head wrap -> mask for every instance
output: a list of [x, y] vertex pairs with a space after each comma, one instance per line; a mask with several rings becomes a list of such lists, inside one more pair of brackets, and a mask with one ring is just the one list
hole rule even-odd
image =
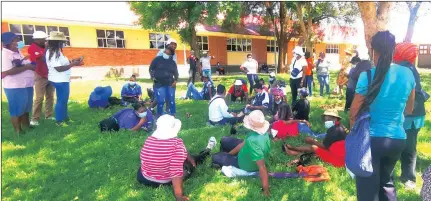
[[398, 64], [404, 61], [406, 61], [412, 64], [416, 63], [415, 62], [415, 60], [418, 55], [418, 48], [415, 44], [407, 42], [403, 42], [396, 45], [393, 58], [393, 61]]

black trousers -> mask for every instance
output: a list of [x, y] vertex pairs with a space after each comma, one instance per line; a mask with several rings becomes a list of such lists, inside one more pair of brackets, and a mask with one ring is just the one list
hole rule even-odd
[[293, 79], [291, 77], [290, 81], [290, 85], [292, 97], [292, 104], [293, 106], [296, 102], [298, 93], [298, 90], [301, 86], [300, 87], [301, 83], [301, 79], [303, 78]]
[[[171, 182], [167, 183], [160, 183], [148, 180], [143, 176], [141, 171], [141, 167], [139, 167], [137, 173], [137, 181], [142, 184], [153, 187], [158, 187], [162, 185], [169, 185], [173, 184]], [[184, 162], [183, 169], [184, 173], [183, 176], [183, 181], [184, 181], [191, 177], [192, 173], [195, 171], [195, 167], [193, 167], [191, 163], [187, 160], [185, 161]], [[197, 154], [198, 155], [194, 155], [191, 157], [195, 160], [196, 164], [202, 164], [206, 158], [210, 155], [211, 150], [207, 149], [206, 149]]]
[[398, 161], [405, 146], [405, 140], [388, 138], [380, 137], [371, 137], [371, 148], [372, 156], [373, 174], [369, 177], [356, 177], [356, 181], [357, 197], [358, 201], [397, 201], [396, 191], [393, 179], [393, 173], [396, 162]]
[[195, 79], [197, 70], [195, 69], [197, 68], [192, 68], [191, 72], [192, 70], [191, 80], [194, 85], [195, 83]]
[[411, 129], [407, 130], [406, 131], [407, 136], [406, 145], [401, 155], [401, 170], [402, 170], [400, 179], [403, 183], [409, 180], [416, 182], [416, 176], [415, 172], [417, 156], [416, 154], [417, 138], [420, 128], [418, 129], [415, 128], [413, 123], [411, 124], [413, 124]]
[[355, 89], [347, 88], [346, 90], [346, 94], [345, 109], [346, 112], [349, 111], [354, 98], [355, 93]]

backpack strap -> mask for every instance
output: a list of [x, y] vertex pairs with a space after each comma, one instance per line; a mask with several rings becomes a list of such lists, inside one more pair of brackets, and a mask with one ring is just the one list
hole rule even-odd
[[208, 103], [210, 104], [208, 105], [211, 105], [212, 102], [217, 99], [221, 98], [223, 97], [218, 96], [216, 97]]

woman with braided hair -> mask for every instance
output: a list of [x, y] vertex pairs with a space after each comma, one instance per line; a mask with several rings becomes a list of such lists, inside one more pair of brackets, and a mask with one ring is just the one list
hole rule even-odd
[[403, 127], [404, 119], [404, 114], [411, 114], [413, 110], [415, 95], [414, 91], [415, 85], [415, 79], [411, 70], [403, 66], [396, 64], [392, 64], [392, 60], [396, 43], [394, 35], [387, 31], [376, 32], [371, 41], [372, 50], [375, 67], [370, 70], [371, 80], [368, 79], [368, 72], [362, 72], [357, 83], [355, 92], [356, 92], [351, 108], [350, 115], [351, 126], [354, 125], [357, 116], [363, 112], [368, 110], [371, 117], [370, 122], [371, 152], [372, 158], [373, 174], [369, 177], [356, 177], [357, 200], [362, 201], [397, 200], [396, 195], [396, 191], [393, 179], [393, 172], [396, 162], [399, 160], [406, 143], [406, 133]]

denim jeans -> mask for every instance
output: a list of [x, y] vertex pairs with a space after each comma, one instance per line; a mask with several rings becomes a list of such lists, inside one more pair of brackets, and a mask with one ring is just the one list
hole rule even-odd
[[157, 97], [156, 95], [157, 103], [157, 115], [159, 116], [163, 115], [163, 107], [165, 103], [165, 100], [168, 100], [169, 102], [165, 104], [169, 104], [170, 112], [171, 115], [175, 115], [176, 111], [175, 98], [175, 90], [177, 89], [170, 86], [158, 86], [156, 87], [156, 91]]
[[330, 94], [329, 79], [329, 75], [323, 75], [325, 76], [318, 75], [318, 79], [320, 87], [320, 96], [323, 96], [323, 90], [326, 85], [326, 94], [328, 95]]
[[311, 75], [307, 75], [306, 78], [306, 87], [308, 88], [309, 92], [309, 96], [312, 96], [312, 91], [313, 83], [312, 85], [313, 80], [313, 76]]
[[258, 82], [259, 79], [257, 74], [247, 74], [247, 76], [250, 86], [250, 95], [252, 94], [254, 85]]
[[55, 118], [57, 122], [62, 122], [68, 119], [68, 101], [70, 93], [70, 83], [68, 82], [54, 83], [56, 82], [50, 82], [55, 88], [56, 92], [56, 96], [57, 100], [54, 111], [55, 111]]
[[188, 86], [186, 94], [186, 97], [190, 99], [197, 100], [203, 100], [204, 98], [202, 93], [200, 93], [194, 85], [195, 84], [190, 83]]
[[213, 81], [211, 75], [212, 74], [211, 69], [203, 69], [202, 72], [203, 75], [207, 75], [210, 81]]
[[416, 182], [416, 170], [415, 172], [417, 156], [416, 153], [417, 137], [420, 130], [420, 127], [419, 129], [415, 129], [413, 125], [412, 128], [406, 131], [407, 138], [406, 142], [406, 146], [403, 151], [401, 155], [401, 174], [400, 179], [402, 182], [406, 182], [409, 180]]
[[302, 133], [307, 134], [312, 137], [319, 139], [323, 139], [326, 135], [327, 134], [322, 134], [316, 133], [313, 131], [312, 131], [310, 127], [309, 127], [304, 123], [298, 123], [298, 129], [299, 133]]

